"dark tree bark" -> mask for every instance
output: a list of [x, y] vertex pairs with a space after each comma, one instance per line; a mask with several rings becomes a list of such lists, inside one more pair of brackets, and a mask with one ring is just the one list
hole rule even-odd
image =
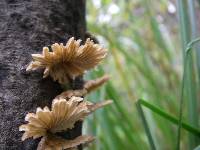
[[[68, 38], [72, 36], [85, 40], [85, 0], [0, 0], [0, 136], [0, 150], [35, 150], [39, 140], [26, 140], [25, 142], [21, 142], [22, 132], [19, 132], [18, 127], [23, 124], [25, 115], [29, 112], [35, 112], [36, 108], [39, 107], [50, 106], [52, 99], [57, 95], [61, 93], [61, 88], [58, 83], [52, 81], [50, 78], [42, 79], [42, 71], [34, 72], [30, 74], [25, 72], [25, 67], [31, 60], [31, 53], [41, 53], [43, 46], [47, 46], [56, 42], [61, 42], [65, 43]], [[78, 125], [66, 136], [70, 138], [77, 136], [81, 133], [81, 123], [77, 123]], [[82, 80], [80, 76], [73, 84], [73, 88], [82, 88]]]

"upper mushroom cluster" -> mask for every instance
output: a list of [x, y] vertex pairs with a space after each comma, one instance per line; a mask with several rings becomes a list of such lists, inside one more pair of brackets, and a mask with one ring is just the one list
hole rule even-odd
[[32, 70], [34, 70], [40, 68], [45, 68], [43, 77], [46, 78], [49, 74], [53, 79], [53, 80], [57, 81], [62, 84], [67, 83], [69, 78], [74, 78], [77, 76], [82, 75], [85, 71], [95, 67], [102, 59], [106, 57], [107, 50], [103, 48], [98, 44], [94, 44], [93, 40], [87, 39], [84, 45], [80, 45], [81, 40], [75, 40], [72, 36], [65, 45], [56, 43], [51, 46], [52, 51], [50, 51], [48, 47], [43, 47], [43, 53], [41, 54], [32, 54], [33, 61], [31, 62], [27, 68], [27, 71]]

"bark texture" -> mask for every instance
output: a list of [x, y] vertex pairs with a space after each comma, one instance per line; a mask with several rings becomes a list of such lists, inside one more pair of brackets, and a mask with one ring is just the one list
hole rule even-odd
[[[23, 124], [25, 115], [29, 112], [34, 112], [38, 106], [43, 107], [46, 105], [50, 106], [52, 99], [61, 92], [61, 88], [58, 83], [52, 81], [50, 78], [42, 79], [42, 71], [34, 72], [30, 74], [25, 72], [26, 65], [31, 61], [31, 53], [39, 53], [42, 51], [42, 47], [52, 44], [55, 42], [65, 42], [69, 37], [73, 36], [84, 40], [85, 32], [85, 0], [1, 0], [0, 3], [0, 136], [0, 150], [35, 150], [39, 140], [26, 140], [25, 142], [21, 142], [22, 132], [18, 132], [19, 125]], [[69, 138], [79, 135], [81, 132], [81, 123], [78, 123], [74, 130], [70, 131], [67, 136]], [[73, 88], [77, 89], [82, 87], [82, 78], [80, 77], [73, 84]]]

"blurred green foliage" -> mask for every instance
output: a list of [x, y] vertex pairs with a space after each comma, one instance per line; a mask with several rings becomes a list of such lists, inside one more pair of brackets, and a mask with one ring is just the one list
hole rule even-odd
[[[187, 45], [192, 39], [197, 37], [186, 32], [195, 28], [192, 24], [196, 20], [191, 20], [191, 27], [188, 23], [193, 11], [186, 11], [186, 0], [178, 0], [177, 7], [175, 0], [159, 0], [161, 1], [148, 0], [87, 0], [87, 21], [88, 31], [96, 37], [102, 45], [108, 49], [108, 57], [101, 66], [92, 71], [87, 73], [86, 79], [93, 79], [106, 73], [111, 76], [110, 81], [101, 89], [87, 97], [89, 100], [98, 101], [108, 99], [112, 99], [114, 103], [110, 106], [98, 111], [85, 122], [85, 132], [95, 135], [97, 139], [89, 149], [94, 150], [143, 150], [150, 149], [148, 138], [144, 129], [144, 124], [135, 106], [136, 101], [141, 98], [146, 100], [146, 102], [157, 106], [165, 114], [175, 116], [181, 125], [180, 117], [183, 117], [183, 121], [197, 128], [198, 126], [194, 122], [198, 121], [198, 114], [196, 120], [192, 119], [190, 114], [197, 112], [197, 99], [193, 99], [196, 105], [194, 109], [194, 102], [189, 109], [187, 106], [192, 98], [196, 97], [198, 86], [193, 89], [197, 82], [197, 75], [198, 69], [194, 69], [195, 65], [191, 62], [186, 71], [187, 82], [182, 81], [184, 56], [182, 56]], [[177, 138], [178, 123], [174, 124], [165, 118], [144, 107], [142, 107], [149, 130], [154, 142], [156, 149], [167, 150], [177, 148], [177, 141], [180, 142], [181, 149], [193, 148], [197, 143], [188, 142], [188, 132], [185, 130], [181, 130], [180, 139]], [[186, 87], [183, 93], [189, 93], [184, 95], [187, 99], [187, 103], [183, 100], [184, 105], [180, 105], [180, 100], [182, 82]], [[179, 106], [183, 109], [183, 115], [179, 116]], [[189, 61], [194, 62], [191, 55]], [[195, 135], [194, 139], [199, 140]]]

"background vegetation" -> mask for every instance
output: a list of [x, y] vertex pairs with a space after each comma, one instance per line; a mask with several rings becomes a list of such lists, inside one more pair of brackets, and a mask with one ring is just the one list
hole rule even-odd
[[[134, 149], [138, 150], [155, 149], [165, 150], [174, 149], [194, 149], [199, 143], [200, 131], [198, 126], [199, 118], [199, 107], [198, 103], [199, 97], [199, 91], [200, 51], [198, 51], [198, 32], [199, 8], [198, 1], [190, 0], [161, 0], [159, 1], [151, 0], [87, 0], [87, 20], [88, 30], [97, 37], [101, 44], [108, 48], [109, 55], [102, 65], [95, 70], [87, 74], [87, 78], [94, 78], [106, 73], [110, 74], [111, 78], [110, 82], [100, 90], [95, 93], [90, 95], [87, 99], [98, 101], [106, 99], [111, 99], [115, 102], [110, 106], [97, 112], [86, 121], [85, 125], [85, 131], [97, 136], [98, 140], [89, 148], [93, 150], [129, 150]], [[186, 52], [187, 48], [191, 51]]]

